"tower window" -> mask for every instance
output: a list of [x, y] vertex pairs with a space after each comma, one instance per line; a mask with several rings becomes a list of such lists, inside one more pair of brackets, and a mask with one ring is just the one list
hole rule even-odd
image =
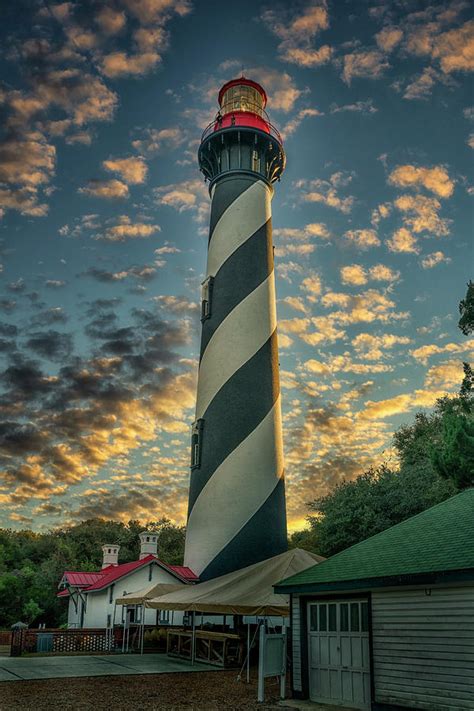
[[201, 322], [211, 317], [211, 305], [213, 285], [214, 277], [210, 276], [202, 282], [201, 303]]
[[200, 467], [201, 461], [202, 439], [204, 422], [202, 418], [195, 421], [192, 426], [191, 449], [191, 469], [194, 469]]

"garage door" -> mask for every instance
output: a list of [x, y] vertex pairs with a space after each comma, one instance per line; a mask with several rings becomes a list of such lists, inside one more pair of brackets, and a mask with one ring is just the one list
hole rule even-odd
[[310, 697], [313, 701], [370, 710], [370, 672], [368, 618], [368, 602], [364, 600], [347, 600], [335, 601], [331, 600], [308, 604], [308, 635]]

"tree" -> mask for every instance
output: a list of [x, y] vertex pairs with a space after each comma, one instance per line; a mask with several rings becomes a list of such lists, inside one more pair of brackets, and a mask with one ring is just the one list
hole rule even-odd
[[463, 334], [467, 336], [474, 332], [474, 283], [470, 280], [467, 285], [467, 290], [465, 298], [460, 301], [459, 308], [460, 317], [458, 325]]
[[457, 491], [453, 482], [443, 480], [434, 470], [429, 458], [406, 466], [397, 471], [383, 465], [376, 469], [372, 469], [352, 481], [345, 481], [338, 485], [328, 495], [310, 503], [309, 508], [317, 515], [310, 515], [308, 519], [315, 543], [313, 550], [325, 556], [332, 555], [393, 525], [402, 521], [447, 498]]
[[458, 398], [444, 398], [438, 402], [437, 407], [440, 414], [439, 422], [440, 432], [436, 442], [431, 448], [431, 458], [435, 469], [443, 478], [453, 480], [458, 488], [462, 489], [474, 485], [474, 422], [472, 396], [465, 395]]

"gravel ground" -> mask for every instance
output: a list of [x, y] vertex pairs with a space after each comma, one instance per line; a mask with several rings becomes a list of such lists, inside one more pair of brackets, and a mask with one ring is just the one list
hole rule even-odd
[[212, 711], [218, 709], [283, 709], [278, 703], [279, 690], [277, 680], [271, 679], [266, 680], [266, 703], [257, 704], [257, 685], [256, 678], [249, 684], [236, 681], [236, 671], [189, 673], [180, 673], [153, 675], [55, 679], [36, 681], [3, 682], [0, 686], [0, 711], [42, 711], [58, 709], [73, 711], [99, 710], [134, 711], [161, 709], [172, 711]]

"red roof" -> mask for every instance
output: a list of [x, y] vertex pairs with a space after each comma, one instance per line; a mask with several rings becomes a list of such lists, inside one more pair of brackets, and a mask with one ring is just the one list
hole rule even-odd
[[185, 579], [191, 581], [198, 581], [199, 579], [197, 575], [188, 567], [184, 566], [179, 566], [171, 565], [167, 567], [173, 570], [176, 574]]
[[94, 583], [102, 577], [102, 572], [85, 572], [69, 571], [65, 571], [63, 578], [67, 578], [67, 582], [72, 586], [77, 587], [88, 587]]
[[[71, 586], [79, 587], [86, 592], [92, 592], [104, 589], [112, 584], [117, 580], [142, 567], [147, 565], [153, 561], [172, 574], [176, 577], [186, 582], [197, 581], [198, 578], [191, 569], [185, 566], [180, 566], [168, 565], [163, 562], [154, 555], [150, 554], [139, 560], [117, 565], [110, 565], [98, 572], [89, 573], [87, 572], [77, 572], [65, 571], [63, 578], [66, 577]], [[61, 591], [57, 596], [64, 596], [69, 593], [66, 591]]]

